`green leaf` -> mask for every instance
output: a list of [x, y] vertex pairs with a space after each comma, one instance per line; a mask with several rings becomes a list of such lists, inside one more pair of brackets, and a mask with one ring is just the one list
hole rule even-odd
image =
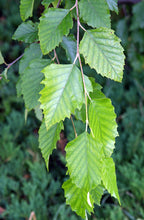
[[117, 187], [116, 179], [115, 170], [115, 165], [112, 158], [106, 158], [108, 159], [104, 159], [103, 163], [102, 174], [102, 180], [105, 187], [111, 195], [112, 196], [118, 199], [118, 200], [121, 205], [119, 195]]
[[104, 27], [110, 28], [111, 26], [110, 18], [110, 14], [108, 6], [106, 2], [106, 0], [81, 0], [79, 4], [80, 10], [80, 14], [84, 21], [88, 23], [87, 24], [95, 28]]
[[47, 129], [49, 129], [52, 125], [65, 119], [65, 117], [70, 117], [71, 113], [75, 113], [74, 112], [76, 108], [81, 108], [81, 107], [83, 103], [83, 86], [81, 74], [80, 70], [75, 66], [77, 65], [67, 64], [63, 65], [51, 64], [51, 65], [45, 68], [42, 72], [43, 72], [45, 76], [45, 80], [41, 81], [45, 86], [45, 88], [40, 92], [41, 96], [40, 100], [41, 104], [41, 108], [43, 109], [45, 121]]
[[45, 6], [46, 9], [53, 1], [54, 3], [54, 0], [43, 0], [41, 4]]
[[66, 156], [68, 171], [73, 182], [80, 188], [84, 188], [88, 190], [88, 191], [94, 188], [101, 183], [101, 170], [102, 164], [101, 160], [103, 156], [102, 151], [102, 145], [86, 132], [84, 132], [79, 136], [75, 139], [67, 144], [66, 149]]
[[[67, 57], [70, 62], [70, 63], [74, 63], [73, 62], [76, 56], [77, 50], [77, 46], [75, 38], [72, 36], [74, 35], [67, 37], [65, 37], [64, 35], [63, 40], [61, 44], [64, 49], [65, 49]], [[76, 65], [78, 62], [77, 60]]]
[[36, 107], [39, 104], [38, 100], [40, 97], [39, 93], [43, 87], [44, 86], [39, 83], [41, 82], [43, 78], [43, 74], [41, 72], [42, 69], [47, 66], [50, 62], [50, 60], [39, 59], [35, 59], [31, 61], [28, 66], [23, 73], [22, 78], [22, 91], [25, 103], [26, 108], [29, 110]]
[[62, 186], [62, 187], [64, 190], [66, 199], [66, 203], [70, 205], [73, 211], [74, 211], [80, 216], [83, 218], [85, 218], [86, 209], [89, 213], [93, 212], [93, 200], [90, 194], [84, 189], [79, 188], [73, 183], [71, 179], [68, 179]]
[[72, 28], [73, 24], [72, 19], [70, 13], [70, 11], [66, 9], [50, 8], [48, 8], [45, 12], [40, 19], [39, 30], [39, 35], [40, 43], [43, 54], [47, 54], [48, 53], [52, 50], [56, 48], [55, 47], [59, 45], [59, 44], [62, 40], [64, 35], [68, 35], [70, 29]]
[[102, 94], [100, 98], [100, 94], [99, 93], [99, 97], [91, 101], [89, 109], [89, 124], [92, 134], [96, 140], [103, 144], [103, 146], [104, 154], [109, 157], [112, 153], [114, 148], [115, 142], [115, 137], [118, 136], [116, 120], [116, 116], [115, 114], [113, 105], [111, 104], [111, 100], [107, 98]]
[[23, 21], [25, 21], [28, 17], [32, 17], [34, 2], [34, 0], [21, 0], [20, 3], [20, 14]]
[[54, 125], [47, 131], [46, 129], [45, 122], [43, 121], [39, 130], [39, 147], [41, 150], [42, 155], [45, 161], [47, 169], [48, 169], [48, 163], [50, 154], [52, 154], [52, 152], [56, 147], [57, 140], [61, 139], [60, 138], [60, 133], [63, 128], [63, 126], [62, 122], [58, 123]]
[[41, 121], [42, 121], [43, 117], [43, 114], [41, 108], [40, 110], [40, 105], [39, 105], [37, 106], [36, 106], [34, 110], [35, 110], [35, 114], [37, 119]]
[[4, 63], [4, 59], [0, 50], [0, 65]]
[[19, 25], [19, 26], [15, 32], [12, 39], [22, 41], [26, 43], [32, 43], [36, 41], [38, 41], [38, 23], [33, 23], [32, 21], [29, 21], [25, 22]]
[[89, 30], [85, 33], [83, 38], [80, 44], [80, 52], [85, 58], [86, 63], [87, 63], [99, 73], [103, 76], [105, 76], [116, 81], [121, 81], [123, 76], [124, 57], [122, 45], [121, 47], [120, 43], [120, 39], [114, 35], [114, 31], [106, 28], [99, 28], [97, 29]]
[[92, 198], [94, 201], [94, 203], [100, 206], [101, 199], [105, 189], [104, 188], [102, 185], [98, 185], [95, 189], [91, 190], [90, 195], [91, 193]]
[[34, 59], [38, 58], [42, 58], [42, 53], [40, 49], [40, 45], [35, 43], [34, 43], [29, 46], [31, 47], [26, 48], [24, 54], [23, 58], [20, 60], [19, 70], [19, 74], [22, 75], [24, 71], [27, 67], [30, 62]]
[[113, 11], [115, 11], [118, 15], [118, 5], [117, 4], [118, 0], [107, 0], [108, 5], [110, 10]]

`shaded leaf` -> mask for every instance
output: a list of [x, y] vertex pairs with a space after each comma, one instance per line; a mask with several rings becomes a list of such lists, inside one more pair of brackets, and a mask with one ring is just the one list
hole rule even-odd
[[94, 203], [100, 206], [101, 199], [105, 189], [104, 188], [102, 185], [98, 185], [95, 189], [91, 190], [90, 195], [91, 193], [92, 198], [94, 201]]
[[62, 186], [64, 190], [66, 199], [66, 203], [70, 205], [73, 211], [74, 211], [83, 218], [85, 218], [85, 215], [86, 209], [89, 213], [93, 212], [93, 200], [90, 194], [86, 190], [82, 188], [83, 189], [78, 188], [72, 181], [73, 180], [69, 179], [65, 182], [64, 182], [63, 186]]
[[31, 17], [33, 12], [34, 0], [21, 0], [20, 3], [20, 14], [23, 21], [24, 21], [29, 17]]
[[29, 22], [25, 22], [19, 25], [13, 36], [13, 39], [16, 40], [22, 41], [26, 43], [33, 43], [34, 41], [38, 41], [38, 23], [34, 23], [31, 21], [27, 21]]
[[106, 0], [108, 4], [110, 10], [113, 11], [115, 11], [118, 15], [118, 0]]
[[41, 150], [42, 155], [45, 160], [46, 166], [48, 170], [48, 163], [50, 154], [52, 154], [52, 151], [56, 148], [56, 144], [59, 139], [59, 137], [60, 133], [63, 128], [63, 126], [62, 122], [58, 123], [54, 125], [47, 131], [46, 129], [45, 122], [43, 121], [41, 126], [39, 130], [39, 147]]
[[111, 103], [111, 100], [103, 96], [105, 95], [103, 93], [101, 97], [100, 96], [100, 92], [98, 97], [91, 101], [89, 109], [89, 124], [92, 134], [96, 140], [103, 144], [103, 146], [104, 154], [109, 157], [112, 153], [114, 148], [115, 142], [115, 137], [118, 136], [116, 120], [116, 116], [114, 110], [114, 108]]
[[0, 50], [0, 65], [4, 63], [4, 59]]
[[105, 0], [81, 0], [79, 4], [80, 10], [80, 14], [84, 21], [88, 23], [87, 24], [95, 28], [104, 27], [110, 28], [111, 26], [110, 17], [110, 13], [108, 7], [108, 6]]
[[43, 54], [47, 54], [48, 53], [52, 50], [56, 48], [55, 47], [59, 45], [63, 38], [63, 36], [68, 34], [70, 29], [71, 29], [73, 24], [72, 19], [70, 13], [70, 11], [66, 9], [50, 8], [48, 8], [45, 12], [40, 19], [39, 30], [39, 35], [40, 43]]
[[50, 63], [50, 60], [39, 59], [35, 59], [31, 61], [28, 66], [23, 73], [22, 78], [22, 91], [25, 103], [26, 108], [29, 110], [36, 107], [39, 104], [38, 100], [40, 97], [39, 93], [43, 87], [40, 83], [42, 80], [44, 75], [41, 72], [42, 69]]
[[85, 132], [79, 136], [75, 139], [67, 144], [66, 149], [66, 156], [68, 171], [73, 182], [80, 188], [84, 188], [89, 191], [90, 190], [94, 188], [101, 183], [101, 168], [102, 164], [101, 160], [103, 156], [102, 151], [102, 146], [99, 142], [92, 138], [92, 136]]
[[51, 64], [51, 65], [45, 68], [42, 72], [44, 73], [45, 77], [45, 78], [42, 82], [45, 86], [45, 87], [40, 93], [41, 95], [40, 100], [41, 104], [41, 108], [43, 109], [45, 121], [47, 129], [48, 129], [54, 124], [63, 120], [67, 117], [71, 117], [70, 116], [72, 112], [73, 114], [76, 108], [81, 108], [81, 107], [83, 103], [83, 85], [80, 70], [75, 66], [77, 65], [67, 64], [63, 65]]
[[112, 158], [106, 158], [108, 159], [104, 159], [103, 163], [102, 174], [102, 180], [105, 187], [111, 195], [112, 196], [118, 199], [118, 200], [121, 205], [119, 195], [117, 187], [116, 178], [115, 169], [115, 165]]
[[105, 76], [116, 81], [121, 81], [123, 76], [124, 57], [122, 45], [121, 47], [120, 43], [120, 39], [114, 35], [114, 31], [106, 28], [99, 28], [97, 29], [89, 30], [85, 33], [83, 38], [80, 44], [80, 53], [85, 57], [85, 61], [89, 64], [91, 68], [93, 68], [99, 73], [103, 76]]

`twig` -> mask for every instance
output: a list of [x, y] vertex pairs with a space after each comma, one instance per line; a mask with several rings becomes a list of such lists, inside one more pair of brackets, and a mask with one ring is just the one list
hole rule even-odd
[[9, 64], [5, 63], [6, 67], [7, 65], [7, 69], [8, 69], [14, 64], [22, 58], [24, 54], [23, 54], [20, 56], [11, 63]]
[[77, 58], [79, 59], [80, 66], [82, 77], [84, 88], [85, 99], [86, 113], [86, 130], [87, 132], [88, 122], [88, 113], [87, 98], [87, 93], [88, 95], [86, 88], [86, 86], [84, 78], [84, 74], [82, 66], [82, 64], [79, 51], [79, 27], [81, 27], [80, 23], [79, 14], [78, 4], [78, 0], [76, 0], [75, 5], [76, 5], [77, 21], [77, 52], [76, 57], [74, 61], [75, 63]]
[[59, 0], [57, 5], [56, 8], [58, 8], [61, 2], [61, 0]]
[[36, 220], [36, 216], [34, 211], [32, 211], [30, 215], [29, 220]]
[[54, 50], [54, 58], [56, 58], [58, 64], [60, 64], [60, 62], [57, 55], [55, 48]]
[[77, 134], [76, 130], [72, 116], [72, 114], [70, 117], [72, 122], [73, 130], [74, 128], [75, 138], [77, 138]]
[[76, 3], [70, 10], [71, 11], [76, 7]]

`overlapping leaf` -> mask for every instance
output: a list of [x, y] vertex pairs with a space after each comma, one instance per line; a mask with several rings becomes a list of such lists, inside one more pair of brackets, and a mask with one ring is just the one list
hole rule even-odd
[[101, 96], [100, 94], [100, 90], [99, 93], [98, 97], [91, 101], [91, 103], [89, 109], [89, 122], [90, 128], [95, 139], [102, 143], [105, 155], [109, 157], [112, 153], [114, 148], [115, 141], [115, 137], [118, 136], [116, 120], [116, 116], [114, 110], [114, 108], [111, 103], [111, 100], [107, 98], [101, 93]]
[[59, 45], [59, 44], [62, 40], [63, 36], [68, 34], [70, 29], [71, 29], [73, 24], [72, 19], [70, 13], [70, 11], [66, 9], [50, 8], [46, 10], [45, 11], [45, 12], [40, 19], [39, 30], [39, 35], [40, 43], [43, 54], [47, 54], [48, 53], [57, 46]]
[[95, 28], [95, 27], [99, 28], [100, 27], [105, 27], [110, 28], [111, 26], [110, 17], [110, 13], [108, 7], [108, 6], [105, 0], [81, 0], [79, 4], [80, 8], [80, 14], [84, 21], [88, 23], [87, 24]]
[[83, 218], [85, 218], [85, 215], [86, 209], [89, 213], [93, 212], [93, 200], [89, 193], [85, 189], [81, 189], [76, 186], [71, 180], [72, 179], [69, 179], [65, 182], [64, 182], [63, 186], [62, 186], [65, 192], [66, 202], [66, 203], [70, 205], [73, 211], [74, 211]]
[[95, 189], [91, 190], [91, 192], [90, 193], [94, 201], [94, 203], [100, 206], [101, 199], [105, 189], [104, 188], [102, 185], [98, 185]]
[[52, 152], [56, 147], [56, 144], [59, 139], [59, 137], [60, 133], [63, 128], [63, 126], [62, 122], [58, 123], [57, 123], [51, 127], [48, 131], [46, 129], [45, 122], [43, 121], [40, 128], [39, 133], [39, 147], [41, 150], [42, 155], [45, 160], [46, 166], [48, 170], [48, 165], [49, 157]]
[[43, 78], [43, 74], [41, 72], [42, 69], [47, 66], [50, 62], [50, 60], [39, 59], [35, 59], [31, 61], [28, 66], [25, 70], [22, 76], [22, 91], [25, 103], [27, 109], [30, 110], [34, 108], [39, 104], [38, 99], [40, 98], [40, 94], [39, 93], [43, 87], [43, 85], [39, 83], [41, 82]]
[[65, 117], [70, 117], [70, 114], [74, 112], [76, 108], [81, 108], [81, 107], [83, 103], [83, 85], [80, 71], [76, 66], [71, 64], [65, 65], [61, 65], [51, 64], [51, 65], [45, 68], [42, 72], [44, 73], [45, 77], [45, 78], [42, 82], [45, 86], [45, 88], [40, 92], [41, 96], [40, 100], [41, 104], [41, 108], [42, 108], [44, 112], [44, 116], [47, 129], [48, 129], [53, 125], [58, 122], [65, 119]]
[[99, 142], [92, 138], [92, 136], [85, 132], [79, 136], [75, 139], [67, 144], [66, 149], [66, 157], [68, 170], [73, 182], [78, 186], [76, 187], [84, 188], [88, 190], [88, 191], [95, 187], [101, 183], [101, 168], [102, 164], [101, 160], [103, 156], [102, 151], [102, 146]]
[[102, 180], [105, 187], [112, 196], [118, 199], [119, 203], [120, 203], [119, 193], [118, 192], [116, 180], [115, 167], [115, 165], [112, 158], [106, 158], [108, 159], [104, 159], [103, 163], [102, 174]]
[[0, 65], [4, 63], [4, 61], [1, 51], [0, 52]]
[[107, 0], [108, 5], [110, 10], [113, 11], [115, 11], [118, 15], [118, 7], [117, 3], [118, 5], [118, 0]]
[[36, 23], [31, 22], [33, 21], [27, 21], [29, 22], [24, 22], [21, 24], [19, 26], [15, 32], [13, 36], [14, 41], [15, 40], [24, 41], [26, 43], [32, 43], [36, 41], [37, 39], [38, 41], [38, 24]]
[[21, 0], [20, 3], [20, 14], [23, 21], [24, 21], [29, 17], [31, 17], [33, 12], [34, 0]]
[[105, 76], [116, 81], [121, 81], [123, 76], [124, 57], [122, 45], [121, 47], [119, 38], [114, 35], [114, 31], [106, 28], [99, 28], [97, 29], [89, 30], [85, 33], [83, 38], [80, 44], [80, 53], [85, 57], [85, 61], [89, 64], [91, 68], [93, 68], [99, 73], [103, 76]]

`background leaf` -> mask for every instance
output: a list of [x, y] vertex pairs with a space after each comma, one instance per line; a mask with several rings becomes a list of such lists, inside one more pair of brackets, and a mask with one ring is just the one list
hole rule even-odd
[[31, 61], [28, 66], [25, 70], [22, 76], [22, 91], [25, 103], [27, 109], [30, 110], [33, 108], [34, 108], [39, 104], [38, 99], [40, 98], [40, 94], [39, 93], [43, 87], [40, 83], [42, 80], [44, 76], [42, 72], [41, 74], [41, 70], [45, 67], [50, 63], [50, 60], [39, 59], [35, 59]]
[[111, 26], [110, 17], [110, 13], [108, 7], [108, 6], [105, 0], [81, 0], [79, 4], [80, 10], [80, 14], [84, 21], [88, 23], [87, 24], [95, 28], [104, 27], [110, 28]]
[[67, 144], [66, 149], [66, 156], [68, 171], [73, 182], [80, 188], [84, 188], [89, 191], [93, 188], [94, 188], [101, 183], [101, 168], [102, 164], [101, 163], [101, 159], [103, 156], [101, 151], [102, 147], [100, 143], [95, 141], [88, 133], [84, 132], [75, 139]]
[[102, 180], [105, 187], [112, 196], [118, 199], [118, 200], [120, 204], [120, 200], [117, 187], [116, 178], [115, 169], [115, 165], [112, 158], [106, 158], [108, 159], [104, 159], [103, 163], [102, 174]]
[[73, 211], [74, 211], [84, 219], [85, 217], [85, 213], [86, 209], [89, 213], [93, 212], [93, 200], [86, 190], [78, 188], [72, 181], [73, 180], [69, 179], [65, 182], [64, 182], [63, 186], [62, 186], [64, 190], [66, 199], [66, 203], [70, 205]]
[[83, 103], [83, 86], [82, 81], [81, 74], [80, 70], [75, 66], [77, 65], [68, 64], [63, 65], [51, 64], [51, 65], [46, 67], [42, 72], [44, 73], [45, 77], [45, 78], [42, 82], [45, 86], [45, 88], [40, 92], [41, 96], [40, 98], [41, 106], [44, 112], [44, 116], [47, 129], [48, 129], [54, 124], [63, 120], [67, 117], [70, 117], [70, 114], [74, 112], [76, 108], [81, 108], [81, 107]]
[[4, 59], [0, 50], [0, 65], [4, 63]]
[[31, 17], [33, 12], [34, 0], [21, 0], [20, 3], [20, 14], [23, 21], [24, 21], [29, 17]]
[[46, 10], [45, 11], [45, 12], [40, 19], [39, 30], [39, 35], [40, 43], [43, 54], [47, 54], [48, 53], [57, 46], [58, 46], [60, 42], [61, 42], [64, 35], [68, 35], [69, 31], [72, 27], [73, 24], [72, 19], [70, 13], [70, 11], [66, 9], [50, 8]]
[[38, 23], [34, 23], [31, 21], [26, 21], [28, 22], [23, 22], [23, 23], [19, 25], [13, 36], [13, 39], [16, 40], [22, 41], [26, 43], [32, 43], [36, 41], [38, 41]]
[[124, 57], [122, 45], [121, 47], [120, 43], [120, 39], [114, 35], [114, 31], [106, 28], [99, 28], [97, 29], [89, 30], [85, 33], [83, 38], [80, 44], [80, 53], [85, 57], [85, 61], [89, 64], [91, 68], [93, 68], [99, 73], [103, 76], [105, 76], [116, 81], [121, 81], [123, 76]]
[[103, 95], [103, 93], [101, 97], [99, 96], [98, 98], [91, 101], [89, 109], [89, 125], [93, 135], [97, 141], [98, 141], [103, 144], [103, 147], [105, 155], [109, 157], [112, 153], [114, 148], [115, 141], [115, 137], [118, 136], [116, 120], [116, 115], [114, 111], [114, 108], [111, 103], [111, 100], [105, 97], [104, 99]]
[[48, 167], [49, 157], [51, 153], [52, 155], [52, 151], [56, 148], [56, 144], [57, 142], [60, 138], [60, 133], [63, 128], [63, 123], [61, 122], [54, 125], [47, 131], [46, 128], [45, 122], [43, 121], [39, 130], [39, 147], [41, 150], [42, 155], [45, 160], [46, 166], [48, 170]]

